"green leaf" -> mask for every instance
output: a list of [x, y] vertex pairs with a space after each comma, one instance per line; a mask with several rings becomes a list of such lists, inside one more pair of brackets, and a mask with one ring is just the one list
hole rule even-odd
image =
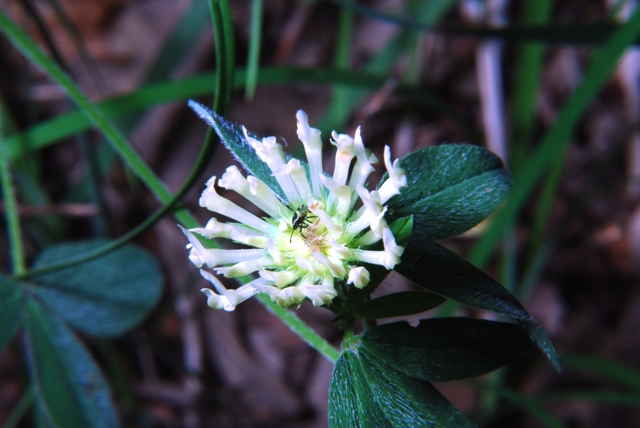
[[329, 426], [333, 428], [354, 427], [361, 428], [369, 427], [374, 428], [390, 426], [381, 410], [374, 401], [368, 389], [365, 377], [356, 361], [357, 357], [348, 351], [341, 354], [333, 370], [329, 393]]
[[401, 189], [401, 193], [388, 200], [388, 220], [394, 220], [400, 217], [414, 215], [413, 240], [435, 240], [457, 235], [466, 231], [476, 225], [494, 211], [506, 197], [511, 186], [511, 177], [504, 168], [501, 160], [494, 154], [478, 146], [447, 144], [415, 151], [401, 159], [400, 164], [407, 171], [408, 186]]
[[550, 340], [544, 331], [535, 320], [531, 318], [519, 301], [508, 291], [489, 276], [454, 253], [433, 242], [412, 239], [402, 258], [402, 263], [395, 267], [397, 271], [404, 276], [422, 286], [445, 297], [467, 305], [479, 308], [512, 318], [520, 322], [539, 348], [545, 353], [556, 369], [560, 372], [560, 365], [558, 356]]
[[[475, 425], [461, 413], [443, 396], [435, 388], [431, 383], [414, 378], [408, 376], [390, 366], [381, 363], [371, 358], [365, 352], [359, 352], [354, 360], [358, 365], [365, 378], [363, 383], [369, 386], [369, 394], [380, 407], [393, 427], [421, 427], [454, 428], [474, 427]], [[356, 370], [352, 374], [359, 375]]]
[[[102, 257], [85, 263], [35, 277], [36, 286], [33, 291], [48, 307], [54, 310], [73, 326], [88, 334], [96, 336], [117, 336], [132, 328], [144, 318], [159, 299], [162, 290], [163, 278], [156, 260], [146, 252], [133, 246], [125, 246]], [[100, 240], [85, 242], [62, 244], [46, 248], [35, 262], [35, 267], [51, 264], [97, 249], [107, 242]]]
[[564, 366], [568, 369], [577, 370], [599, 376], [609, 381], [614, 382], [640, 390], [640, 371], [616, 361], [612, 361], [595, 355], [577, 354], [563, 356], [561, 360]]
[[331, 428], [336, 427], [358, 427], [357, 399], [355, 391], [348, 361], [342, 353], [334, 366], [329, 391], [329, 402], [328, 406], [329, 418], [329, 425]]
[[388, 421], [380, 404], [371, 393], [369, 387], [369, 381], [366, 374], [362, 370], [362, 368], [358, 361], [360, 356], [347, 350], [344, 354], [345, 359], [349, 361], [349, 366], [352, 372], [352, 376], [356, 398], [359, 420], [358, 418], [359, 426], [364, 428], [393, 427], [393, 425]]
[[393, 234], [397, 244], [402, 246], [406, 246], [409, 241], [411, 237], [411, 233], [413, 229], [413, 216], [409, 216], [398, 219], [391, 224], [389, 226]]
[[0, 351], [2, 351], [11, 341], [20, 325], [20, 310], [22, 295], [22, 289], [20, 284], [3, 275], [0, 275]]
[[[187, 103], [209, 126], [213, 127], [216, 132], [226, 147], [243, 166], [248, 172], [264, 182], [284, 201], [288, 201], [267, 164], [260, 159], [245, 137], [241, 126], [226, 119], [198, 103], [191, 100]], [[255, 137], [252, 133], [248, 135]]]
[[333, 372], [329, 395], [329, 427], [432, 427], [449, 428], [474, 427], [473, 423], [460, 412], [428, 382], [408, 376], [392, 367], [370, 356], [361, 342], [361, 337], [355, 337], [346, 342]]
[[394, 293], [377, 298], [366, 303], [353, 312], [354, 315], [361, 318], [370, 319], [405, 316], [420, 313], [434, 308], [443, 303], [447, 299], [432, 293], [417, 291], [407, 291]]
[[376, 359], [412, 377], [427, 381], [446, 381], [463, 379], [478, 376], [495, 370], [524, 355], [533, 348], [531, 340], [519, 325], [485, 320], [465, 318], [435, 318], [422, 320], [416, 328], [405, 322], [399, 322], [374, 327], [364, 332], [361, 338], [362, 349]]
[[29, 367], [34, 385], [40, 410], [51, 425], [59, 427], [76, 427], [99, 428], [115, 427], [119, 425], [106, 380], [86, 349], [63, 321], [32, 299], [28, 299], [25, 306], [24, 316], [25, 320], [25, 343], [27, 351]]

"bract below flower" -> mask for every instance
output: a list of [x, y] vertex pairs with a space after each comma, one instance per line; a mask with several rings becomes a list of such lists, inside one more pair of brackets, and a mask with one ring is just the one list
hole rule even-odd
[[[335, 286], [337, 280], [361, 289], [369, 283], [370, 275], [363, 263], [376, 264], [391, 270], [400, 260], [404, 248], [398, 245], [384, 218], [387, 209], [385, 203], [407, 185], [406, 174], [397, 160], [392, 163], [389, 146], [385, 147], [384, 159], [389, 178], [375, 191], [369, 191], [364, 187], [377, 159], [364, 148], [359, 127], [354, 137], [333, 133], [332, 143], [337, 149], [333, 175], [324, 175], [322, 165], [322, 144], [319, 130], [309, 127], [307, 115], [301, 109], [297, 114], [297, 134], [305, 148], [308, 166], [293, 157], [287, 161], [281, 145], [272, 137], [257, 140], [244, 131], [245, 138], [262, 162], [266, 163], [287, 199], [283, 201], [261, 180], [252, 176], [245, 177], [236, 166], [230, 166], [218, 181], [215, 176], [208, 181], [199, 201], [200, 206], [236, 221], [230, 224], [212, 218], [204, 228], [182, 229], [189, 240], [190, 260], [199, 268], [207, 267], [226, 277], [238, 277], [257, 272], [259, 277], [236, 290], [227, 290], [211, 272], [202, 270], [203, 277], [212, 282], [215, 290], [203, 289], [212, 308], [232, 310], [241, 302], [258, 293], [265, 293], [280, 306], [289, 307], [308, 299], [316, 306], [329, 304], [337, 294]], [[221, 188], [235, 191], [264, 212], [265, 216], [259, 217], [218, 194], [215, 187], [216, 181]], [[196, 235], [206, 238], [223, 238], [248, 247], [244, 249], [210, 249], [205, 247]], [[383, 250], [373, 250], [368, 247], [381, 241]], [[349, 174], [354, 158], [356, 163]]]

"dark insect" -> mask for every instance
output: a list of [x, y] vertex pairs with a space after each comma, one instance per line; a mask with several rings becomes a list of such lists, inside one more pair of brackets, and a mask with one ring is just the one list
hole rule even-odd
[[302, 234], [303, 230], [309, 228], [311, 219], [317, 218], [318, 217], [311, 213], [307, 206], [302, 205], [298, 207], [294, 213], [292, 221], [292, 230], [290, 238], [290, 244], [295, 230], [299, 230], [303, 238], [306, 238]]

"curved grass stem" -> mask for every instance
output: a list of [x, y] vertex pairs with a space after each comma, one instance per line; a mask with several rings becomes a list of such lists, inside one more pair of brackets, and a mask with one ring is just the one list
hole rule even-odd
[[24, 254], [21, 236], [20, 222], [17, 207], [16, 199], [11, 179], [9, 155], [4, 138], [7, 118], [4, 106], [0, 103], [0, 179], [6, 217], [10, 248], [12, 268], [14, 274], [20, 274], [25, 271], [25, 265]]

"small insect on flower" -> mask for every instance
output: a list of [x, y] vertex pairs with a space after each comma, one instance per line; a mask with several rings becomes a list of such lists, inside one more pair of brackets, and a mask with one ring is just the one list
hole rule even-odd
[[312, 214], [308, 207], [304, 206], [299, 206], [295, 211], [293, 215], [292, 222], [292, 231], [290, 237], [290, 244], [292, 241], [292, 237], [295, 231], [299, 230], [302, 237], [306, 239], [302, 231], [308, 229], [311, 224], [311, 220], [317, 219], [317, 216]]

